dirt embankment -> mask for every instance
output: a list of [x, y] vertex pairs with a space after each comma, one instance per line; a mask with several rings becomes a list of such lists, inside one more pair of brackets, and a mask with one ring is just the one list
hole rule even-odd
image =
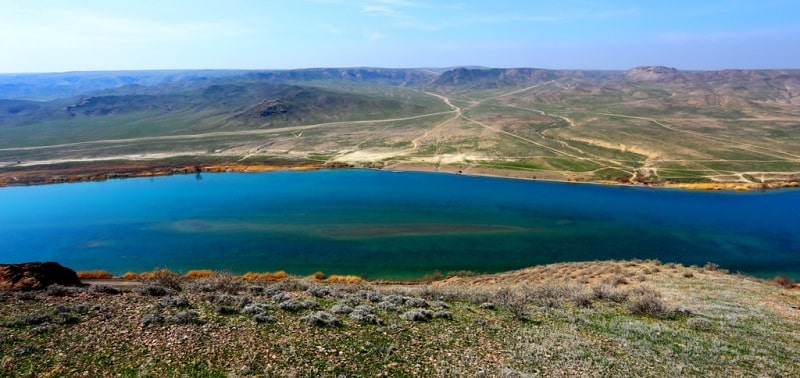
[[350, 166], [345, 164], [304, 161], [262, 162], [218, 162], [178, 161], [171, 162], [155, 161], [118, 161], [116, 162], [88, 163], [68, 163], [28, 167], [12, 167], [0, 169], [0, 187], [7, 186], [18, 186], [93, 181], [101, 181], [109, 179], [160, 176], [176, 174], [185, 174], [209, 172], [261, 172], [281, 170], [310, 170], [326, 168], [345, 168]]

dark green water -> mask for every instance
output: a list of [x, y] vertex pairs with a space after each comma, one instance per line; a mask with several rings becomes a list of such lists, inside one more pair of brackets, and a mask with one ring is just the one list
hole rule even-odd
[[103, 269], [118, 274], [164, 268], [184, 272], [191, 269], [230, 270], [237, 273], [284, 270], [300, 275], [320, 270], [330, 274], [353, 274], [371, 277], [397, 278], [418, 277], [438, 269], [443, 272], [464, 269], [479, 272], [494, 272], [559, 261], [647, 258], [701, 265], [711, 261], [731, 270], [768, 277], [780, 274], [800, 278], [800, 190], [739, 193], [699, 192], [522, 181], [440, 174], [350, 170], [329, 171], [191, 175], [0, 189], [0, 263], [53, 260], [77, 270]]

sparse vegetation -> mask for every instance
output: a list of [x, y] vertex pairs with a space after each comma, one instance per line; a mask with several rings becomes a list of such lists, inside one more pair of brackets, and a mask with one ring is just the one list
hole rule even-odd
[[[93, 288], [78, 288], [70, 295], [52, 296], [44, 292], [27, 292], [37, 300], [23, 299], [15, 293], [0, 300], [0, 376], [40, 376], [56, 370], [62, 374], [174, 376], [188, 374], [202, 363], [204, 375], [263, 375], [341, 375], [448, 376], [455, 373], [470, 376], [586, 375], [625, 376], [669, 376], [680, 362], [683, 376], [797, 375], [800, 371], [800, 359], [795, 352], [800, 346], [791, 333], [799, 326], [795, 307], [800, 306], [800, 291], [775, 284], [710, 270], [652, 261], [554, 264], [493, 275], [477, 275], [455, 282], [440, 282], [431, 285], [347, 284], [293, 278], [255, 283], [233, 275], [229, 284], [218, 285], [217, 274], [191, 279], [183, 275], [178, 280], [183, 290], [156, 296], [138, 294], [150, 286], [165, 289], [146, 279], [140, 288], [117, 288], [116, 294]], [[633, 277], [646, 274], [648, 281], [631, 280], [615, 287], [610, 284], [619, 277]], [[60, 358], [55, 351], [62, 351], [69, 358]], [[693, 272], [692, 279], [683, 278], [686, 272]]]

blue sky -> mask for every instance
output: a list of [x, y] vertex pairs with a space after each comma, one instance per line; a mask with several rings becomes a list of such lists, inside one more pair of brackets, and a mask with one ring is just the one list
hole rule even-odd
[[640, 65], [664, 65], [684, 69], [763, 68], [800, 68], [800, 0], [720, 1], [590, 1], [572, 0], [556, 1], [310, 0], [279, 1], [259, 0], [194, 1], [108, 0], [0, 0], [0, 72], [52, 72], [94, 70], [225, 68], [246, 69], [275, 69], [366, 66], [389, 67], [448, 67], [465, 65], [589, 69], [626, 69]]

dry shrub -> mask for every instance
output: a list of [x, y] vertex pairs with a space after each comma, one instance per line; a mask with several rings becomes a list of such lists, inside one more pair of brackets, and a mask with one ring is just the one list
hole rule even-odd
[[364, 282], [363, 278], [358, 276], [352, 275], [332, 275], [327, 278], [327, 282], [336, 283], [362, 283]]
[[276, 281], [281, 280], [289, 277], [289, 274], [282, 270], [275, 272], [269, 273], [271, 272], [260, 273], [248, 272], [242, 276], [247, 280], [255, 280]]
[[308, 277], [308, 279], [315, 281], [321, 281], [326, 279], [326, 275], [322, 272], [321, 271], [317, 271]]
[[139, 274], [139, 278], [143, 280], [151, 281], [155, 281], [159, 285], [169, 289], [180, 291], [181, 289], [181, 276], [176, 273], [170, 271], [166, 269], [158, 269], [151, 272], [144, 272]]
[[778, 285], [785, 288], [796, 288], [797, 284], [794, 279], [784, 276], [779, 275], [775, 277], [773, 281]]
[[616, 303], [620, 303], [626, 300], [628, 295], [625, 291], [618, 289], [611, 285], [600, 283], [602, 284], [595, 285], [591, 287], [592, 292], [595, 298], [599, 300], [608, 300]]
[[495, 298], [498, 303], [507, 309], [514, 318], [521, 321], [528, 321], [528, 316], [527, 305], [528, 299], [526, 291], [528, 289], [522, 289], [518, 287], [513, 289], [506, 287], [497, 290], [495, 294]]
[[214, 277], [216, 274], [211, 270], [206, 270], [208, 269], [204, 270], [191, 270], [187, 272], [184, 276], [184, 277], [188, 279], [207, 278]]
[[678, 311], [668, 306], [660, 297], [660, 293], [654, 289], [646, 287], [638, 287], [630, 291], [634, 295], [627, 305], [632, 314], [649, 316], [655, 318], [662, 319], [673, 318], [678, 315]]
[[95, 270], [91, 271], [81, 271], [77, 272], [78, 279], [109, 279], [113, 278], [113, 275], [106, 271], [102, 270]]
[[139, 275], [133, 272], [126, 272], [122, 277], [123, 279], [130, 280], [134, 280], [139, 279]]

